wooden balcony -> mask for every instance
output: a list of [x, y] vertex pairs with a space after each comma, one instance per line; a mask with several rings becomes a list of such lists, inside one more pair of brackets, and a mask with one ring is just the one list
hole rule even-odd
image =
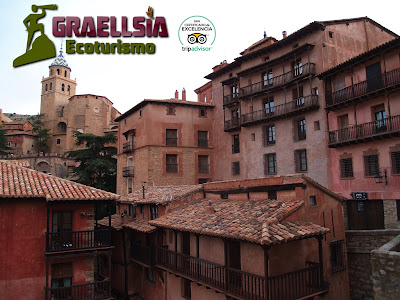
[[131, 243], [131, 259], [136, 262], [147, 267], [153, 266], [155, 262], [155, 257], [154, 248], [135, 243]]
[[387, 138], [400, 135], [400, 115], [380, 120], [367, 123], [360, 124], [353, 126], [329, 132], [329, 147], [331, 148], [342, 147], [347, 145], [360, 143]]
[[316, 71], [314, 63], [308, 63], [296, 69], [290, 71], [278, 76], [264, 80], [260, 82], [241, 88], [239, 96], [244, 97], [252, 96], [277, 89], [282, 87], [295, 81], [303, 78], [309, 75], [315, 75]]
[[124, 167], [122, 171], [123, 175], [123, 177], [134, 177], [134, 167], [132, 166], [127, 166], [129, 167]]
[[227, 132], [237, 130], [240, 128], [240, 119], [238, 118], [233, 118], [233, 119], [225, 121], [224, 124], [224, 131]]
[[314, 110], [319, 108], [318, 97], [317, 95], [311, 95], [299, 98], [293, 101], [270, 108], [268, 112], [264, 109], [241, 115], [241, 126], [247, 126], [258, 123], [268, 122], [276, 119], [283, 118], [291, 116], [309, 111]]
[[239, 95], [236, 93], [232, 94], [230, 94], [223, 97], [223, 107], [226, 107], [238, 104], [239, 102]]
[[83, 231], [59, 232], [55, 232], [47, 233], [46, 248], [46, 253], [66, 252], [70, 252], [82, 250], [86, 250], [104, 248], [111, 248], [111, 231], [108, 227], [104, 229], [99, 229]]
[[334, 92], [326, 95], [326, 106], [328, 110], [334, 110], [340, 108], [349, 104], [358, 102], [368, 98], [372, 97], [400, 88], [400, 68], [391, 71], [378, 76]]
[[46, 299], [51, 300], [67, 300], [72, 299], [87, 300], [91, 300], [112, 299], [111, 294], [111, 286], [109, 281], [101, 281], [99, 282], [89, 283], [87, 284], [75, 285], [67, 287], [47, 288], [46, 295]]
[[134, 151], [134, 142], [132, 141], [128, 142], [127, 142], [123, 144], [123, 153], [128, 153]]
[[[302, 299], [324, 292], [320, 265], [316, 264], [300, 270], [268, 278], [268, 280], [264, 277], [223, 266], [209, 261], [175, 252], [161, 247], [157, 247], [157, 261], [156, 266], [174, 274], [188, 279], [236, 299], [274, 300]], [[266, 288], [266, 282], [269, 282]]]

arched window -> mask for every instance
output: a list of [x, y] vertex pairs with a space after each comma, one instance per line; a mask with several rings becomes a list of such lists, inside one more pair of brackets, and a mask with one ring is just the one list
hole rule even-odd
[[52, 83], [50, 83], [50, 90], [52, 90]]
[[60, 75], [60, 69], [57, 69], [57, 74]]
[[45, 91], [49, 90], [48, 89], [48, 85], [46, 83], [45, 87]]
[[59, 131], [64, 133], [65, 131], [66, 133], [67, 127], [66, 123], [62, 122], [61, 122], [59, 123], [58, 123], [57, 127]]
[[65, 69], [64, 76], [65, 77], [67, 77], [67, 71]]
[[64, 84], [62, 84], [61, 90], [64, 91]]
[[70, 94], [70, 86], [69, 84], [67, 88], [68, 94]]

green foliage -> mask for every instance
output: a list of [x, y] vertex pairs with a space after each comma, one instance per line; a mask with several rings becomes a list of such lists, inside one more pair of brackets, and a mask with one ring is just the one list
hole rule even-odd
[[12, 149], [8, 146], [8, 142], [6, 134], [7, 133], [5, 129], [4, 130], [1, 124], [0, 127], [0, 155], [4, 155], [9, 154], [5, 151]]
[[91, 134], [86, 134], [75, 131], [74, 135], [76, 139], [76, 145], [85, 147], [84, 149], [69, 151], [66, 153], [68, 157], [73, 159], [79, 163], [79, 167], [74, 167], [72, 175], [78, 178], [74, 181], [110, 192], [116, 192], [116, 183], [117, 161], [114, 157], [117, 153], [117, 148], [108, 146], [106, 145], [117, 142], [117, 137], [112, 133], [102, 136], [98, 136]]
[[45, 129], [44, 126], [43, 118], [43, 114], [40, 114], [29, 117], [29, 120], [33, 126], [33, 131], [36, 135], [36, 139], [35, 144], [39, 152], [44, 152], [48, 151], [49, 147], [47, 143], [50, 138], [50, 129]]

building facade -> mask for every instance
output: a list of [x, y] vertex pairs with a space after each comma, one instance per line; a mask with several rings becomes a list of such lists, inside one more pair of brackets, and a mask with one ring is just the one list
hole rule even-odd
[[25, 155], [38, 152], [35, 145], [36, 137], [32, 130], [33, 128], [32, 124], [28, 121], [21, 121], [17, 122], [13, 121], [15, 122], [11, 122], [3, 123], [2, 127], [6, 130], [6, 134], [8, 145], [12, 150], [6, 151], [11, 154], [16, 155]]
[[213, 130], [212, 125], [214, 105], [209, 103], [186, 101], [186, 96], [184, 91], [181, 100], [177, 98], [162, 100], [144, 100], [117, 118], [118, 124], [118, 157], [117, 194], [125, 195], [139, 189], [144, 185], [154, 185], [158, 186], [169, 185], [190, 185], [213, 180], [212, 166], [213, 162]]

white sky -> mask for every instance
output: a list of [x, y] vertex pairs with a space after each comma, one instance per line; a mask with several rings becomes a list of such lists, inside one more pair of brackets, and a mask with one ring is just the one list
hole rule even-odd
[[[204, 76], [212, 72], [212, 67], [226, 59], [229, 63], [251, 44], [261, 39], [265, 30], [269, 36], [281, 39], [283, 30], [290, 34], [313, 21], [320, 21], [367, 16], [396, 33], [400, 35], [400, 23], [398, 19], [399, 5], [395, 0], [365, 1], [307, 1], [228, 1], [222, 0], [180, 1], [100, 0], [96, 1], [72, 0], [48, 0], [44, 2], [17, 0], [2, 0], [0, 4], [1, 17], [0, 22], [2, 44], [0, 48], [0, 108], [9, 113], [36, 114], [40, 109], [41, 79], [48, 76], [48, 67], [53, 59], [22, 66], [14, 69], [12, 65], [14, 59], [25, 52], [27, 36], [22, 20], [31, 13], [31, 5], [58, 4], [58, 11], [47, 11], [47, 16], [41, 20], [45, 25], [45, 34], [56, 44], [57, 54], [61, 43], [61, 38], [53, 38], [51, 21], [54, 16], [79, 16], [82, 22], [84, 16], [115, 16], [119, 22], [121, 16], [127, 16], [130, 23], [134, 16], [144, 16], [149, 5], [153, 6], [155, 16], [165, 16], [169, 34], [169, 38], [122, 38], [123, 42], [153, 42], [156, 46], [156, 53], [152, 55], [117, 54], [113, 55], [97, 54], [65, 55], [67, 61], [72, 70], [71, 77], [77, 79], [77, 94], [91, 93], [108, 97], [122, 114], [143, 99], [159, 99], [172, 98], [176, 89], [181, 93], [182, 88], [186, 88], [188, 100], [196, 100], [195, 89], [207, 82]], [[216, 39], [211, 52], [182, 52], [178, 37], [178, 28], [183, 20], [194, 15], [201, 15], [212, 21], [216, 29]], [[73, 38], [79, 42], [116, 42], [116, 39], [94, 38]]]

